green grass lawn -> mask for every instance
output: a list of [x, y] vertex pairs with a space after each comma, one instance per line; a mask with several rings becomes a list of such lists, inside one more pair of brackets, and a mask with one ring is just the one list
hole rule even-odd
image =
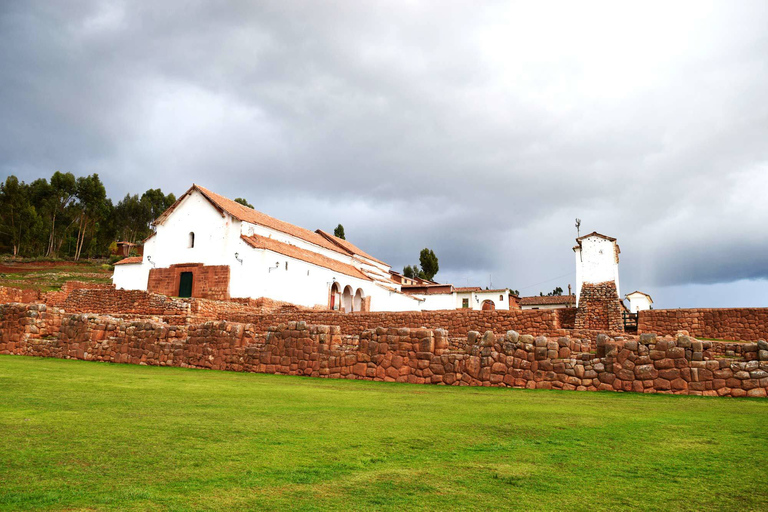
[[542, 510], [768, 510], [765, 462], [768, 458], [768, 400], [446, 387], [318, 379], [5, 356], [0, 356], [0, 503], [2, 509], [132, 510], [255, 509], [278, 510], [478, 510], [501, 509]]
[[105, 268], [104, 261], [93, 261], [87, 260], [79, 262], [67, 261], [39, 260], [19, 260], [0, 257], [0, 286], [4, 286], [25, 289], [36, 289], [43, 292], [58, 291], [65, 282], [74, 280], [88, 282], [96, 284], [111, 283], [112, 270]]

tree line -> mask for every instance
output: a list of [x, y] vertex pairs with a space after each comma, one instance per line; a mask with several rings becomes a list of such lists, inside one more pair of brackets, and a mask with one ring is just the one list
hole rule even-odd
[[149, 189], [140, 196], [128, 194], [115, 205], [107, 195], [105, 187], [97, 174], [77, 178], [71, 173], [63, 173], [56, 171], [48, 181], [44, 178], [35, 180], [28, 184], [11, 175], [0, 185], [0, 252], [27, 257], [71, 258], [76, 259], [107, 256], [110, 252], [110, 247], [117, 239], [134, 243], [142, 240], [152, 233], [151, 223], [176, 200], [173, 194], [166, 195], [159, 189]]

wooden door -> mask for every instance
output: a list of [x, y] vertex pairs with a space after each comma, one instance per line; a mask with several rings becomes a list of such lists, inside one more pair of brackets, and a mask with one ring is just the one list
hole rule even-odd
[[193, 273], [191, 272], [182, 272], [180, 276], [179, 291], [178, 297], [192, 297]]

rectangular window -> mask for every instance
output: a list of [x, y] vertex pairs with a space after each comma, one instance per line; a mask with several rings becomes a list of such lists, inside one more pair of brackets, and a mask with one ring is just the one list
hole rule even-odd
[[464, 298], [462, 301], [462, 308], [469, 308], [469, 300], [468, 298]]

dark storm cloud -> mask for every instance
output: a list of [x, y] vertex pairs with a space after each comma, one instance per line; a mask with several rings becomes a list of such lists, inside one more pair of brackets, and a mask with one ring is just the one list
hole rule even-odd
[[622, 248], [622, 285], [631, 289], [767, 278], [766, 251], [768, 141], [768, 14], [765, 3], [645, 3], [631, 6], [612, 3], [476, 4], [453, 2], [263, 2], [197, 3], [165, 2], [4, 2], [0, 7], [0, 172], [31, 180], [59, 169], [80, 174], [100, 172], [114, 198], [158, 186], [180, 194], [193, 180], [231, 197], [247, 196], [260, 210], [307, 227], [331, 229], [342, 221], [351, 240], [397, 267], [417, 261], [419, 249], [429, 246], [440, 255], [440, 279], [521, 288], [532, 294], [573, 283], [573, 219], [580, 216], [587, 231], [597, 230], [618, 237]]

